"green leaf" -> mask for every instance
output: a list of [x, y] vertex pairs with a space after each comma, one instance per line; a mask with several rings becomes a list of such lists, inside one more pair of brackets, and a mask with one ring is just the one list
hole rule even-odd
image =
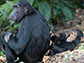
[[67, 5], [67, 6], [75, 9], [75, 8], [79, 8], [79, 5], [72, 1], [63, 1], [63, 3]]
[[6, 11], [5, 10], [1, 11], [1, 12], [3, 20], [4, 22], [6, 19]]
[[0, 56], [4, 56], [4, 54], [1, 50], [0, 52]]
[[58, 9], [54, 8], [53, 11], [55, 16], [58, 17], [61, 13], [62, 12]]
[[50, 19], [51, 15], [51, 9], [49, 5], [46, 1], [42, 2], [39, 2], [38, 4], [38, 8], [41, 14], [45, 17], [47, 21]]
[[38, 0], [35, 0], [35, 2], [33, 6], [35, 8], [39, 7], [38, 6]]
[[4, 4], [6, 0], [1, 0], [0, 3], [0, 5]]
[[20, 24], [16, 24], [15, 23], [14, 28], [17, 28], [19, 25]]
[[8, 31], [12, 31], [16, 30], [16, 28], [9, 28]]
[[34, 2], [34, 0], [28, 0], [28, 1], [32, 6]]
[[8, 13], [13, 7], [12, 8], [13, 4], [18, 0], [14, 1], [9, 2], [11, 1], [6, 1], [6, 3], [0, 6], [0, 11], [4, 10], [5, 9]]
[[61, 9], [66, 19], [66, 20], [71, 19], [73, 18], [71, 10], [66, 6], [62, 3], [60, 3]]

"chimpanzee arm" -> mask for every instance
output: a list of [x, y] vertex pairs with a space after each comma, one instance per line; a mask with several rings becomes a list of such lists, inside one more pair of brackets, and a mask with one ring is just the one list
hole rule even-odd
[[53, 43], [51, 47], [45, 55], [47, 56], [51, 56], [57, 54], [55, 53], [60, 53], [64, 51], [66, 51], [62, 49]]
[[[18, 55], [23, 52], [23, 51], [28, 43], [30, 39], [30, 30], [29, 32], [30, 28], [29, 24], [25, 24], [24, 26], [23, 22], [21, 22], [19, 30], [16, 36], [16, 39], [15, 37], [11, 37], [11, 38], [8, 43], [9, 47], [13, 50], [14, 50], [14, 52]], [[26, 25], [27, 25], [27, 26], [26, 27]]]
[[75, 47], [79, 45], [80, 41], [79, 39], [76, 39], [73, 41], [75, 45]]
[[71, 52], [73, 50], [79, 45], [80, 41], [81, 40], [76, 39], [73, 41], [74, 45], [72, 45], [72, 47]]
[[66, 39], [66, 35], [63, 31], [63, 33], [59, 33], [58, 41], [59, 40], [65, 40]]
[[51, 48], [54, 54], [57, 53], [63, 52], [64, 50], [57, 46], [53, 43], [52, 48]]
[[12, 37], [9, 42], [8, 44], [11, 49], [15, 51], [14, 52], [18, 55], [23, 51], [28, 43], [29, 39], [30, 38], [26, 35], [28, 34], [29, 36], [29, 33], [25, 34], [24, 32], [22, 33], [17, 34], [20, 36], [16, 36], [18, 37], [16, 39]]

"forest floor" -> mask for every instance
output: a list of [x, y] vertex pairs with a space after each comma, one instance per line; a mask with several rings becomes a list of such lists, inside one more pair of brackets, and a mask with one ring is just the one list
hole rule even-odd
[[[43, 60], [44, 62], [45, 63], [84, 63], [84, 43], [80, 43], [82, 44], [78, 44], [80, 45], [72, 51], [68, 51], [61, 53], [59, 53], [53, 56], [44, 56]], [[72, 20], [68, 20], [70, 21], [64, 22], [65, 23], [61, 26], [56, 26], [55, 29], [57, 30], [56, 33], [57, 34], [61, 32], [63, 32], [70, 33], [68, 32], [72, 29], [79, 29], [83, 31], [84, 34], [84, 9], [76, 9], [76, 14], [74, 15], [74, 19]], [[84, 40], [84, 39], [83, 38], [83, 40]]]
[[[62, 53], [57, 54], [52, 56], [44, 56], [43, 60], [44, 62], [45, 63], [84, 63], [84, 43], [83, 43], [79, 44], [80, 45], [76, 48], [74, 49], [76, 50], [70, 51], [66, 51]], [[76, 14], [74, 15], [74, 19], [68, 21], [63, 23], [61, 26], [56, 26], [58, 25], [55, 26], [56, 34], [61, 33], [59, 32], [63, 32], [70, 33], [68, 32], [72, 29], [81, 29], [83, 32], [84, 34], [84, 9], [80, 10], [82, 9], [76, 9]], [[4, 57], [2, 56], [0, 56], [0, 63], [5, 63], [6, 60], [4, 55]]]

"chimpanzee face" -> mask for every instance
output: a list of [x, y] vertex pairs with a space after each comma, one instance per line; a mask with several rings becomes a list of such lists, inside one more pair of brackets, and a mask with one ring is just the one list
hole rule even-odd
[[70, 34], [71, 35], [67, 38], [67, 42], [71, 42], [76, 39], [77, 35], [77, 32], [72, 31]]
[[20, 22], [27, 13], [28, 11], [28, 4], [24, 3], [24, 4], [20, 2], [18, 4], [17, 2], [14, 6], [13, 4], [13, 10], [9, 16], [9, 19], [12, 21]]
[[20, 6], [18, 5], [13, 5], [13, 10], [10, 15], [9, 18], [11, 21], [16, 21], [20, 14], [21, 10], [20, 11]]

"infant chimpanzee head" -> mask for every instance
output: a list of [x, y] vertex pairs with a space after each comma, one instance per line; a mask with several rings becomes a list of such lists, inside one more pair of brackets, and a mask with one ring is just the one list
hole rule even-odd
[[67, 42], [71, 42], [76, 39], [81, 40], [81, 39], [83, 36], [83, 32], [81, 30], [77, 29], [73, 29], [70, 34], [71, 35], [67, 38]]

